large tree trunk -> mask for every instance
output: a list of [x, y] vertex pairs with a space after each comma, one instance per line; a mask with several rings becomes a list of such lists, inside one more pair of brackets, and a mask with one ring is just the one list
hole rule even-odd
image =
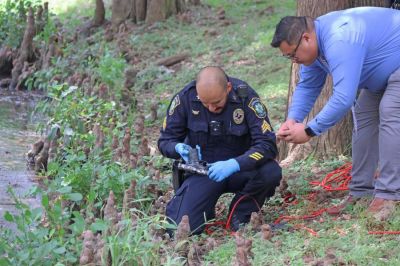
[[144, 21], [146, 17], [147, 4], [147, 0], [135, 0], [136, 4], [135, 2], [136, 19], [137, 22]]
[[[317, 158], [326, 158], [335, 155], [346, 154], [350, 153], [352, 125], [351, 112], [349, 112], [342, 121], [321, 136], [313, 138], [309, 143], [302, 145], [296, 145], [283, 142], [279, 145], [280, 157], [284, 165], [289, 164], [294, 161], [304, 158], [313, 152]], [[370, 5], [373, 6], [385, 6], [385, 0], [339, 0], [335, 1], [325, 0], [299, 0], [297, 3], [297, 16], [308, 16], [314, 18], [335, 10], [340, 10], [353, 7]], [[324, 87], [313, 108], [305, 120], [306, 123], [316, 116], [323, 107], [332, 94], [332, 78], [329, 76], [326, 81]], [[290, 105], [294, 89], [299, 79], [298, 75], [299, 65], [293, 63], [292, 67], [289, 87], [287, 107]]]
[[148, 3], [146, 19], [146, 23], [153, 23], [159, 21], [165, 20], [168, 17], [172, 15], [177, 13], [177, 9], [176, 2], [175, 0], [149, 0]]
[[103, 24], [105, 20], [105, 8], [103, 0], [96, 0], [96, 4], [94, 20], [94, 24], [95, 26], [99, 26]]
[[113, 28], [118, 28], [118, 26], [130, 17], [130, 13], [132, 9], [132, 0], [113, 0], [112, 3], [112, 15], [111, 20]]
[[135, 23], [137, 22], [136, 17], [136, 0], [132, 0], [131, 3], [130, 13], [130, 17], [129, 18], [133, 21], [131, 22]]
[[129, 0], [113, 0], [112, 3], [112, 19], [111, 19], [113, 27], [116, 28], [122, 23], [128, 19], [131, 19], [134, 23], [139, 22], [153, 23], [155, 22], [164, 20], [169, 17], [178, 13], [184, 12], [186, 9], [186, 3], [190, 3], [196, 5], [200, 4], [200, 1], [196, 0]]

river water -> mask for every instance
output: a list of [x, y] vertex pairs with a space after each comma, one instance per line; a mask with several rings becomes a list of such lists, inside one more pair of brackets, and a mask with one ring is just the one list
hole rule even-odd
[[13, 189], [16, 195], [31, 207], [35, 207], [40, 206], [38, 198], [26, 197], [27, 192], [37, 184], [34, 181], [35, 175], [33, 171], [27, 169], [26, 158], [26, 154], [30, 147], [39, 137], [35, 132], [30, 113], [31, 113], [40, 96], [34, 94], [23, 92], [16, 92], [0, 91], [0, 228], [4, 226], [10, 228], [15, 227], [4, 219], [4, 214], [7, 210], [12, 213], [16, 213], [15, 203], [7, 191], [10, 186]]

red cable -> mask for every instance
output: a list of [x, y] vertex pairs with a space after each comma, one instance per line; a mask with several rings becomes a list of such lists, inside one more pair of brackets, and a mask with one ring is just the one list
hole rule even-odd
[[368, 234], [375, 235], [400, 235], [400, 231], [369, 231]]
[[[310, 182], [311, 185], [319, 186], [328, 191], [339, 191], [348, 190], [348, 185], [351, 180], [351, 171], [352, 167], [351, 163], [347, 163], [335, 170], [327, 174], [321, 182], [315, 181]], [[229, 215], [226, 223], [223, 221], [217, 221], [211, 224], [207, 224], [205, 230], [208, 235], [212, 234], [213, 232], [209, 227], [218, 226], [225, 226], [226, 231], [230, 231], [230, 225], [233, 214], [237, 206], [244, 198], [248, 197], [252, 199], [256, 204], [259, 210], [261, 209], [256, 200], [252, 197], [248, 195], [242, 195], [235, 203]], [[321, 216], [325, 211], [326, 213], [326, 208], [324, 208], [313, 212], [309, 215], [297, 216], [281, 216], [277, 218], [274, 222], [274, 224], [278, 224], [283, 220], [291, 221], [289, 220], [306, 220], [315, 218]], [[369, 231], [368, 234], [373, 235], [400, 235], [400, 231]], [[294, 194], [290, 194], [285, 196], [283, 201], [286, 203], [290, 203], [297, 204], [296, 195]], [[304, 226], [300, 228], [302, 228], [306, 230], [312, 234], [312, 235], [317, 236], [317, 232]], [[313, 200], [315, 198], [316, 192], [312, 192], [306, 196], [309, 200]], [[336, 186], [332, 185], [336, 182]]]
[[[352, 168], [351, 163], [347, 163], [335, 170], [327, 174], [324, 179], [320, 182], [318, 181], [314, 181], [310, 182], [311, 185], [320, 186], [325, 190], [328, 191], [339, 191], [348, 190], [348, 185], [351, 179], [351, 170]], [[333, 186], [334, 183], [338, 184], [337, 185]]]
[[208, 224], [205, 226], [205, 230], [207, 234], [211, 235], [213, 232], [210, 228], [210, 227], [219, 226], [221, 225], [225, 227], [225, 230], [229, 232], [230, 230], [230, 225], [233, 214], [237, 206], [243, 199], [247, 197], [252, 199], [255, 203], [257, 207], [259, 210], [260, 211], [261, 209], [257, 201], [251, 196], [244, 194], [246, 195], [243, 195], [236, 201], [231, 210], [227, 220], [226, 223], [222, 220], [223, 221], [218, 221]]
[[281, 216], [274, 221], [274, 224], [278, 224], [283, 220], [306, 220], [315, 218], [322, 215], [326, 210], [326, 208], [325, 208], [323, 209], [322, 209], [315, 211], [309, 215], [297, 216]]
[[[351, 179], [351, 171], [352, 167], [350, 163], [346, 163], [346, 164], [331, 172], [326, 175], [324, 179], [321, 182], [317, 181], [313, 181], [309, 183], [312, 185], [321, 186], [324, 190], [329, 191], [333, 191], [348, 190], [348, 184]], [[326, 212], [326, 208], [325, 208], [315, 211], [308, 215], [296, 216], [291, 216], [287, 215], [285, 216], [281, 216], [276, 219], [274, 223], [277, 224], [284, 220], [290, 221], [291, 220], [304, 220], [313, 219], [320, 216], [325, 212]], [[288, 199], [291, 199], [297, 197], [293, 194], [284, 197], [284, 202], [287, 203]], [[315, 199], [316, 192], [310, 193], [307, 197], [311, 200]], [[318, 234], [311, 229], [305, 229], [315, 236]], [[339, 184], [335, 186], [332, 185], [335, 183]]]

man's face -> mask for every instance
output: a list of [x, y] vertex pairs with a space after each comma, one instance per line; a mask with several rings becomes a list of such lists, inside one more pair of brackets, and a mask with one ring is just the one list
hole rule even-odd
[[283, 56], [289, 59], [294, 63], [307, 65], [311, 65], [316, 59], [318, 55], [318, 50], [317, 46], [316, 41], [313, 37], [313, 35], [306, 32], [303, 32], [297, 43], [293, 44], [289, 44], [288, 42], [284, 41], [280, 44], [279, 48]]
[[210, 112], [215, 113], [217, 114], [222, 112], [223, 111], [227, 101], [229, 92], [230, 92], [231, 88], [231, 83], [230, 85], [229, 81], [226, 88], [222, 88], [218, 85], [212, 86], [207, 86], [207, 88], [203, 87], [204, 86], [201, 84], [196, 84], [198, 96], [204, 107], [206, 107]]

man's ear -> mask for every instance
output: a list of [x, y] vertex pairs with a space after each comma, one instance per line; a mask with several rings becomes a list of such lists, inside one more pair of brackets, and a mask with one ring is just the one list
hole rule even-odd
[[232, 83], [231, 82], [227, 82], [227, 91], [229, 94], [232, 89]]
[[312, 37], [310, 33], [309, 32], [305, 32], [302, 37], [303, 38], [308, 42], [309, 42]]

